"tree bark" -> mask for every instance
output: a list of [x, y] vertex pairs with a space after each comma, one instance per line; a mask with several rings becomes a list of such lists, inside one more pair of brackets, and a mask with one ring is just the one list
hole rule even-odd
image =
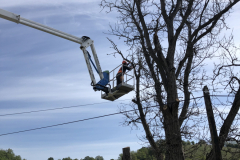
[[[219, 145], [221, 149], [222, 149], [227, 138], [229, 133], [229, 131], [234, 120], [239, 110], [240, 106], [240, 85], [237, 92], [238, 93], [236, 93], [234, 101], [230, 111], [226, 119], [225, 119], [223, 124], [220, 130], [219, 137]], [[206, 160], [213, 160], [213, 150], [211, 150], [211, 152], [207, 155]]]
[[[173, 1], [167, 1], [163, 0], [157, 1], [127, 0], [102, 0], [101, 6], [109, 8], [110, 12], [115, 8], [119, 14], [119, 18], [121, 23], [111, 29], [110, 34], [116, 35], [117, 37], [126, 39], [126, 43], [132, 51], [132, 60], [136, 67], [137, 73], [135, 70], [136, 82], [136, 97], [133, 101], [137, 106], [139, 113], [134, 114], [126, 117], [131, 120], [137, 118], [144, 128], [146, 138], [156, 154], [157, 160], [161, 160], [161, 154], [165, 153], [165, 160], [184, 160], [181, 136], [192, 134], [187, 132], [181, 132], [181, 127], [188, 118], [200, 113], [192, 113], [191, 109], [190, 96], [195, 89], [204, 82], [204, 72], [200, 67], [203, 61], [212, 55], [207, 51], [219, 41], [215, 39], [225, 25], [225, 18], [228, 16], [229, 10], [240, 1], [236, 0], [226, 2], [218, 1], [196, 1], [192, 0], [186, 1], [179, 0]], [[209, 121], [214, 145], [214, 155], [219, 155], [220, 150], [216, 151], [215, 145], [221, 148], [230, 130], [231, 125], [238, 111], [240, 102], [236, 99], [229, 115], [224, 122], [218, 137], [215, 125], [211, 121], [215, 123], [214, 119]], [[155, 140], [164, 137], [166, 142], [164, 152]], [[158, 109], [144, 109], [146, 105], [148, 107], [154, 104], [152, 102], [157, 103]], [[180, 106], [177, 99], [184, 94], [184, 103]], [[198, 81], [198, 78], [201, 70], [203, 79]], [[155, 123], [152, 118], [152, 112], [155, 116]], [[211, 151], [207, 158], [213, 153]], [[217, 138], [219, 142], [214, 142]]]
[[166, 143], [166, 155], [165, 159], [168, 160], [184, 160], [184, 157], [182, 149], [181, 134], [180, 136], [179, 124], [178, 119], [171, 118], [167, 118], [169, 119], [166, 119], [165, 125]]
[[222, 160], [222, 158], [221, 151], [219, 143], [219, 138], [217, 132], [214, 116], [213, 112], [212, 105], [209, 93], [208, 87], [206, 86], [204, 86], [203, 91], [205, 103], [207, 114], [209, 125], [210, 130], [211, 134], [212, 145], [213, 151], [213, 159], [216, 160]]

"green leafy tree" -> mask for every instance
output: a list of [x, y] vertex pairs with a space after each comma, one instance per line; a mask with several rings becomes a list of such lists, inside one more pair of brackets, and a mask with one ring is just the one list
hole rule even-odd
[[69, 157], [65, 158], [61, 159], [63, 160], [73, 160]]
[[147, 155], [148, 153], [147, 148], [144, 147], [138, 150], [137, 151], [137, 157], [139, 160], [143, 160], [147, 159]]
[[153, 151], [151, 147], [142, 147], [141, 149], [137, 150], [136, 157], [137, 155], [137, 160], [156, 160], [156, 156], [155, 156]]
[[52, 157], [48, 158], [48, 160], [55, 160], [53, 159], [55, 158]]
[[201, 139], [200, 139], [198, 143], [199, 144], [207, 144], [207, 142], [205, 140]]
[[135, 151], [132, 151], [130, 152], [131, 160], [138, 160], [137, 157], [137, 155]]
[[104, 158], [103, 157], [98, 155], [98, 156], [95, 157], [95, 160], [104, 160]]
[[[131, 160], [157, 160], [155, 154], [154, 150], [150, 147], [143, 147], [140, 149], [135, 152], [136, 151], [132, 151], [130, 152], [131, 158]], [[117, 160], [122, 160], [122, 158], [123, 154], [121, 154], [123, 153], [119, 154], [119, 156]]]
[[92, 157], [86, 156], [83, 160], [96, 160]]
[[5, 150], [0, 150], [0, 160], [22, 160], [21, 157], [22, 156], [16, 155], [18, 156], [15, 155], [12, 149], [9, 149]]
[[186, 146], [186, 142], [184, 141], [182, 141], [182, 143], [185, 147]]
[[185, 143], [188, 145], [191, 145], [191, 142], [189, 140]]
[[121, 154], [123, 153], [119, 154], [119, 156], [117, 160], [122, 160], [123, 154]]

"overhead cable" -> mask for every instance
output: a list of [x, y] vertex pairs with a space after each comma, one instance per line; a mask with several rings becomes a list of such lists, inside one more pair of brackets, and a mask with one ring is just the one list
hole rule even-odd
[[[93, 117], [79, 120], [68, 122], [58, 124], [52, 125], [41, 127], [30, 129], [19, 131], [6, 133], [4, 134], [0, 134], [0, 136], [4, 136], [7, 135], [20, 133], [25, 132], [37, 130], [48, 128], [59, 126], [63, 125], [67, 125], [68, 124], [80, 122], [89, 120], [101, 118], [115, 115], [120, 114], [121, 114], [134, 111], [137, 109], [132, 109], [134, 110], [131, 110], [119, 112], [114, 113], [100, 116]], [[156, 105], [156, 106], [145, 107], [142, 109], [145, 109], [155, 107], [160, 107]], [[190, 100], [204, 97], [202, 95], [201, 97], [197, 97], [189, 99]], [[172, 103], [168, 103], [168, 104], [177, 103], [175, 102], [170, 102]], [[182, 99], [181, 101], [183, 101]]]
[[[100, 104], [109, 103], [113, 103], [111, 102], [102, 102], [100, 103], [96, 103], [88, 104], [80, 105], [65, 107], [54, 108], [48, 109], [38, 110], [32, 111], [20, 112], [14, 113], [4, 114], [0, 115], [0, 117], [8, 116], [13, 115], [28, 114], [30, 113], [43, 112], [57, 110], [64, 109], [73, 108], [85, 106]], [[209, 96], [222, 97], [236, 97], [233, 95], [211, 95]], [[117, 100], [120, 101], [124, 101], [129, 100], [131, 99], [127, 99], [123, 100]], [[186, 101], [184, 100], [179, 100], [182, 101]], [[195, 99], [195, 98], [191, 98], [194, 99]], [[199, 97], [195, 97], [197, 98]]]
[[[20, 133], [30, 131], [43, 129], [53, 127], [64, 125], [73, 123], [85, 121], [95, 119], [106, 117], [119, 114], [130, 112], [135, 110], [134, 109], [132, 110], [131, 110], [120, 112], [110, 114], [99, 116], [88, 118], [74, 121], [62, 123], [58, 124], [52, 125], [41, 127], [31, 129], [19, 131], [13, 132], [2, 134], [0, 134], [0, 136], [4, 136], [6, 135]], [[149, 106], [148, 108], [150, 108]]]
[[[95, 119], [111, 116], [124, 113], [135, 111], [137, 109], [132, 109], [134, 110], [131, 110], [119, 112], [114, 113], [100, 116], [93, 117], [79, 120], [68, 122], [52, 125], [41, 127], [30, 129], [19, 131], [6, 133], [4, 134], [0, 134], [0, 136], [4, 136], [7, 135], [20, 133], [25, 132], [37, 130], [48, 128], [64, 125], [74, 123], [90, 120]], [[198, 97], [190, 98], [189, 100], [201, 98], [205, 97], [203, 96]], [[142, 108], [145, 109], [155, 107], [160, 107], [157, 105], [155, 106], [146, 107]], [[170, 102], [172, 103], [167, 103], [167, 105], [170, 104], [177, 103], [175, 102]], [[181, 100], [178, 102], [183, 101], [187, 101], [185, 100]], [[221, 95], [226, 97], [228, 95]], [[209, 95], [212, 96], [217, 96], [215, 95]]]
[[[64, 109], [73, 108], [85, 106], [94, 105], [99, 104], [110, 103], [112, 102], [100, 102], [102, 103], [98, 103], [86, 104], [73, 106], [65, 107], [61, 107], [48, 109], [38, 110], [31, 111], [21, 112], [14, 113], [4, 114], [0, 115], [0, 117], [14, 115], [25, 114], [32, 113], [41, 112], [50, 111]], [[121, 101], [125, 101], [130, 99], [126, 99], [124, 100], [118, 100], [117, 102]]]

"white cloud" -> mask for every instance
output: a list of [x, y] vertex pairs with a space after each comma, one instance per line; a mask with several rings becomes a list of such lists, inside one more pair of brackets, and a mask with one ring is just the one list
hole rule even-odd
[[54, 6], [61, 6], [61, 5], [70, 3], [73, 4], [81, 4], [92, 3], [96, 2], [94, 3], [99, 3], [99, 0], [70, 0], [72, 1], [66, 0], [36, 0], [38, 1], [34, 0], [9, 0], [11, 1], [7, 0], [0, 0], [1, 6], [4, 7], [8, 7], [25, 6], [49, 6], [47, 5]]
[[[38, 1], [32, 0], [20, 1], [22, 0], [18, 1], [9, 1], [2, 3], [1, 8], [14, 13], [21, 16], [21, 17], [26, 18], [32, 20], [40, 19], [42, 20], [44, 25], [46, 25], [52, 21], [48, 19], [55, 16], [55, 20], [59, 19], [61, 19], [56, 17], [59, 17], [64, 18], [64, 16], [68, 20], [68, 25], [72, 25], [69, 22], [71, 23], [75, 23], [78, 25], [92, 19], [92, 20], [101, 22], [101, 21], [105, 20], [115, 22], [116, 20], [114, 15], [110, 15], [105, 13], [106, 12], [101, 12], [101, 8], [97, 5], [101, 2], [98, 0], [85, 0], [87, 1], [78, 0], [71, 1], [61, 0], [60, 1], [54, 0], [53, 1], [43, 0]], [[78, 21], [80, 20], [75, 21], [75, 17], [82, 15], [88, 20], [84, 19], [82, 21]]]
[[46, 77], [29, 77], [19, 78], [19, 80], [14, 82], [15, 84], [12, 86], [3, 87], [0, 91], [0, 101], [15, 100], [34, 100], [38, 99], [47, 100], [62, 100], [85, 99], [89, 99], [96, 98], [96, 94], [92, 94], [93, 91], [91, 86], [89, 85], [82, 85], [83, 83], [90, 84], [86, 82], [89, 81], [88, 76], [89, 75], [82, 74], [83, 77], [87, 77], [88, 78], [79, 79], [79, 75], [72, 75], [68, 74], [67, 76], [59, 75], [52, 76]]
[[[3, 118], [0, 124], [2, 133], [44, 126], [118, 112], [117, 106], [122, 102], [111, 102], [101, 99], [101, 93], [93, 91], [88, 71], [81, 51], [78, 46], [72, 43], [36, 30], [1, 19], [0, 22], [0, 53], [0, 96], [1, 114], [70, 106], [100, 102], [108, 102], [107, 104], [88, 106], [70, 109], [58, 110], [51, 112], [42, 112], [35, 114], [27, 114], [10, 116]], [[122, 120], [122, 116], [119, 115], [82, 123], [31, 132], [6, 136], [1, 139], [3, 149], [11, 148], [18, 155], [29, 160], [41, 160], [46, 159], [52, 156], [56, 159], [69, 156], [73, 158], [83, 158], [88, 155], [93, 156], [102, 155], [106, 159], [117, 158], [123, 147], [130, 146], [132, 150], [140, 149], [135, 134], [130, 134], [130, 128], [123, 129], [119, 124]], [[102, 32], [106, 31], [110, 21], [114, 23], [116, 20], [114, 16], [100, 12], [99, 0], [74, 0], [70, 1], [64, 0], [14, 0], [8, 1], [4, 0], [0, 0], [1, 8], [20, 15], [25, 18], [44, 24], [70, 34], [81, 37], [85, 35], [91, 37], [94, 41], [101, 65], [103, 70], [111, 70], [121, 63], [122, 58], [115, 58], [105, 55], [110, 52], [110, 44], [106, 39]], [[131, 99], [133, 94], [129, 94], [119, 99]], [[114, 137], [117, 139], [111, 139], [108, 137]]]

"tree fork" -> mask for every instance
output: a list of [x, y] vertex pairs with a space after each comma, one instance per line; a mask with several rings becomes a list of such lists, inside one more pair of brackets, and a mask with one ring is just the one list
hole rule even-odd
[[213, 151], [213, 159], [216, 160], [222, 160], [221, 150], [220, 147], [219, 142], [219, 138], [217, 132], [214, 116], [213, 112], [212, 105], [209, 93], [208, 87], [206, 86], [204, 86], [203, 90], [204, 98], [207, 114], [209, 125], [210, 130], [211, 134], [212, 143]]

